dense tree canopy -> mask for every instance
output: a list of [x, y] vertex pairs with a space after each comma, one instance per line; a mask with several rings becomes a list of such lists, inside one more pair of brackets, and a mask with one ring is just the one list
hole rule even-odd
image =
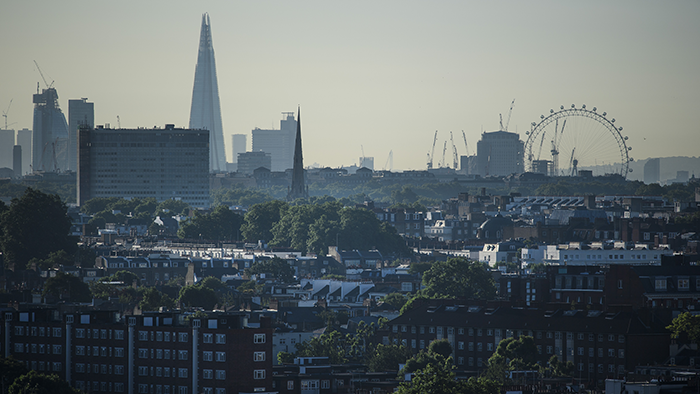
[[28, 370], [24, 363], [17, 360], [11, 356], [7, 358], [0, 357], [0, 387], [3, 393], [11, 386], [14, 380], [27, 373]]
[[36, 371], [31, 371], [14, 380], [14, 383], [9, 387], [8, 394], [43, 394], [47, 393], [58, 394], [81, 394], [81, 391], [73, 387], [67, 382], [54, 374], [49, 375], [40, 373]]
[[671, 325], [667, 326], [666, 329], [670, 330], [673, 338], [679, 338], [686, 339], [694, 343], [700, 343], [700, 316], [691, 314], [690, 312], [685, 312], [673, 319]]
[[244, 239], [248, 241], [255, 242], [259, 240], [270, 241], [274, 238], [272, 231], [273, 226], [279, 221], [283, 213], [289, 207], [284, 201], [276, 200], [256, 204], [250, 207], [244, 218], [244, 222], [241, 228], [241, 232]]
[[67, 215], [67, 208], [57, 195], [48, 195], [28, 187], [22, 197], [13, 199], [9, 208], [3, 213], [0, 219], [1, 236], [0, 243], [6, 263], [14, 263], [23, 268], [33, 258], [41, 260], [47, 259], [50, 253], [62, 250], [72, 257], [77, 249], [77, 240], [70, 236], [71, 222]]
[[240, 235], [240, 229], [244, 217], [232, 211], [227, 206], [221, 205], [208, 214], [202, 214], [196, 211], [194, 217], [180, 223], [180, 228], [178, 231], [178, 237], [192, 239], [219, 240], [233, 241], [238, 240]]
[[43, 295], [45, 296], [49, 295], [61, 299], [69, 298], [71, 302], [89, 302], [92, 298], [92, 294], [89, 285], [84, 282], [78, 277], [58, 271], [55, 277], [51, 277], [47, 279], [44, 285]]
[[434, 262], [429, 270], [425, 271], [422, 278], [425, 288], [422, 293], [428, 297], [439, 298], [445, 297], [454, 298], [481, 299], [487, 300], [492, 299], [496, 296], [495, 283], [491, 275], [488, 265], [484, 263], [472, 261], [459, 257], [455, 257], [443, 262]]
[[274, 279], [284, 283], [290, 283], [294, 281], [294, 269], [284, 260], [274, 256], [271, 260], [259, 260], [253, 263], [251, 267], [246, 270], [246, 275], [257, 275], [266, 274], [266, 279]]

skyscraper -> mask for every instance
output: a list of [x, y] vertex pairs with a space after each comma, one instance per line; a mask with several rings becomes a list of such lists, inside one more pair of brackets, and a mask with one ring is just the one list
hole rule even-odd
[[236, 162], [239, 153], [243, 153], [246, 152], [247, 142], [247, 136], [244, 134], [232, 134], [232, 146], [233, 162]]
[[33, 147], [32, 162], [34, 171], [45, 171], [49, 172], [63, 170], [67, 169], [68, 163], [68, 126], [65, 117], [58, 104], [58, 96], [55, 88], [49, 87], [41, 92], [33, 95], [34, 110], [33, 125]]
[[489, 176], [506, 176], [515, 173], [523, 173], [523, 161], [524, 143], [520, 139], [518, 134], [504, 131], [497, 131], [495, 132], [484, 132], [481, 139], [477, 144], [477, 166], [476, 173], [482, 177]]
[[252, 132], [252, 151], [257, 152], [262, 151], [271, 155], [272, 163], [271, 171], [283, 171], [292, 168], [294, 155], [294, 143], [295, 133], [297, 129], [297, 122], [294, 118], [293, 112], [283, 112], [283, 118], [280, 122], [280, 130], [255, 128]]
[[15, 144], [15, 131], [12, 129], [4, 129], [0, 131], [0, 168], [13, 168], [13, 147]]
[[77, 159], [78, 151], [77, 147], [78, 131], [80, 125], [85, 125], [89, 127], [94, 127], [94, 103], [87, 102], [87, 98], [80, 98], [82, 99], [69, 100], [68, 108], [69, 118], [69, 134], [68, 157], [68, 169], [72, 171], [77, 171]]
[[660, 158], [652, 158], [647, 161], [644, 166], [644, 183], [649, 184], [655, 183], [659, 183], [660, 179]]
[[302, 143], [301, 136], [301, 130], [300, 109], [298, 109], [297, 122], [297, 126], [295, 142], [293, 167], [292, 176], [292, 181], [290, 189], [288, 193], [287, 199], [291, 201], [300, 198], [308, 198], [308, 193], [305, 184], [305, 177], [303, 165]]
[[32, 130], [24, 128], [17, 131], [16, 144], [22, 146], [22, 165], [21, 163], [22, 175], [27, 174], [31, 172], [30, 166], [32, 162]]
[[209, 130], [210, 144], [210, 172], [226, 171], [226, 161], [219, 96], [218, 85], [209, 17], [205, 12], [202, 17], [200, 40], [192, 97], [189, 129], [204, 129]]

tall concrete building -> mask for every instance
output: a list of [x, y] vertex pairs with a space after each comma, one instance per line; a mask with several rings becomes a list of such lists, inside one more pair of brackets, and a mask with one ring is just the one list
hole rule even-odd
[[15, 131], [12, 129], [4, 129], [0, 131], [0, 168], [13, 168], [13, 148], [15, 144]]
[[16, 144], [22, 146], [22, 164], [21, 162], [22, 174], [20, 175], [25, 175], [31, 173], [32, 153], [32, 130], [24, 128], [18, 131], [17, 129]]
[[17, 178], [22, 176], [22, 147], [19, 145], [15, 145], [13, 148], [13, 166], [14, 176]]
[[58, 104], [58, 95], [55, 88], [48, 88], [39, 93], [33, 95], [34, 110], [33, 123], [33, 145], [32, 162], [34, 171], [41, 171], [52, 172], [65, 170], [68, 166], [68, 147], [69, 143], [68, 126], [65, 117]]
[[80, 98], [82, 99], [69, 100], [68, 108], [69, 120], [69, 130], [68, 159], [68, 169], [72, 171], [77, 171], [77, 159], [78, 153], [77, 146], [78, 130], [80, 125], [84, 125], [90, 127], [94, 127], [94, 103], [87, 102], [87, 98]]
[[649, 184], [655, 183], [659, 183], [660, 179], [660, 158], [653, 158], [646, 161], [644, 168], [644, 183]]
[[233, 158], [234, 170], [232, 171], [237, 171], [237, 161], [240, 153], [245, 153], [247, 148], [247, 136], [244, 134], [233, 134], [231, 137]]
[[175, 128], [174, 125], [166, 125], [164, 129], [113, 129], [81, 127], [79, 131], [78, 142], [79, 149], [77, 183], [77, 201], [79, 205], [92, 198], [99, 197], [141, 198], [152, 197], [159, 201], [170, 199], [182, 200], [195, 208], [205, 208], [209, 206], [209, 132], [205, 130], [196, 130]]
[[237, 163], [237, 171], [243, 174], [253, 174], [253, 171], [261, 167], [265, 168], [270, 169], [271, 165], [271, 157], [269, 153], [261, 152], [243, 152], [238, 154]]
[[297, 128], [297, 122], [294, 118], [293, 112], [283, 112], [283, 118], [280, 122], [280, 130], [255, 128], [252, 132], [252, 151], [257, 152], [262, 151], [270, 154], [272, 161], [272, 171], [284, 171], [293, 167], [295, 133]]
[[505, 176], [515, 173], [523, 173], [523, 160], [524, 144], [517, 133], [513, 133], [504, 131], [483, 132], [481, 140], [477, 142], [477, 167], [475, 172], [483, 177], [488, 176]]
[[202, 17], [202, 21], [198, 54], [192, 97], [189, 125], [189, 129], [203, 129], [209, 131], [210, 141], [210, 162], [209, 167], [212, 172], [226, 171], [226, 160], [217, 77], [209, 16], [205, 13]]

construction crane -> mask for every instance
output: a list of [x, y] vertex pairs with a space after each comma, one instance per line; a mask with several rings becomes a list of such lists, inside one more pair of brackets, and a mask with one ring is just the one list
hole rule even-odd
[[[121, 129], [120, 122], [120, 118], [118, 114], [117, 116], [118, 128]], [[364, 154], [363, 155], [364, 157]]]
[[11, 105], [13, 101], [13, 99], [11, 99], [7, 108], [8, 109], [4, 111], [2, 115], [5, 119], [4, 120], [5, 126], [5, 130], [9, 129], [8, 128], [7, 117], [7, 115], [10, 109]]
[[52, 80], [51, 84], [48, 84], [37, 62], [34, 59], [34, 62], [41, 77], [47, 89], [51, 88], [55, 82]]
[[509, 110], [508, 117], [504, 126], [502, 115], [503, 114], [499, 114], [500, 131], [508, 131], [508, 128], [513, 108], [515, 99], [513, 99]]
[[388, 155], [387, 160], [385, 164], [384, 169], [385, 170], [391, 171], [393, 168], [393, 150], [390, 150], [389, 154]]
[[562, 135], [566, 124], [566, 119], [565, 119], [562, 126], [561, 131], [558, 131], [558, 119], [555, 124], [555, 128], [554, 137], [552, 141], [552, 147], [551, 151], [552, 157], [552, 175], [556, 176], [560, 174], [558, 174], [558, 162], [559, 148], [557, 140], [557, 134]]
[[463, 130], [462, 129], [463, 139], [464, 139], [466, 155], [469, 156], [469, 152], [468, 147], [466, 136]]
[[436, 130], [433, 141], [432, 148], [430, 153], [428, 153], [427, 168], [432, 170], [433, 166], [433, 162], [435, 147], [436, 144], [438, 131]]
[[453, 154], [453, 167], [456, 171], [458, 168], [458, 153], [453, 138], [453, 134], [451, 130], [450, 133], [450, 138], [452, 146]]
[[570, 174], [572, 177], [577, 175], [578, 174], [577, 169], [578, 160], [574, 158], [575, 148], [576, 147], [574, 147], [571, 155], [569, 167], [570, 169]]
[[442, 156], [442, 161], [441, 168], [446, 167], [446, 158], [445, 160], [446, 152], [446, 147], [447, 141], [445, 141], [444, 144]]

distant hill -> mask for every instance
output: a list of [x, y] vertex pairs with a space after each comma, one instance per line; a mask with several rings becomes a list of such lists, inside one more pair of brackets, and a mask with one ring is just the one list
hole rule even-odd
[[[700, 157], [660, 157], [660, 181], [662, 184], [667, 180], [676, 178], [676, 172], [684, 170], [689, 172], [691, 178], [694, 173], [696, 177], [700, 177]], [[637, 180], [644, 181], [644, 166], [648, 160], [653, 158], [648, 158], [640, 160], [636, 160], [629, 165], [633, 172], [629, 173], [627, 179], [633, 181]], [[601, 174], [606, 172], [603, 166], [587, 167], [585, 169], [593, 170], [595, 174]]]

